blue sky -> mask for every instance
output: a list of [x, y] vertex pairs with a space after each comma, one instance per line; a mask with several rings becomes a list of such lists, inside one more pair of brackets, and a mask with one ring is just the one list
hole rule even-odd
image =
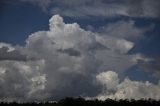
[[[145, 81], [148, 81], [158, 88], [159, 79], [160, 73], [159, 74], [160, 66], [160, 35], [160, 16], [159, 12], [160, 2], [157, 0], [119, 0], [121, 1], [113, 0], [100, 1], [92, 0], [74, 0], [70, 1], [66, 0], [62, 1], [54, 0], [2, 0], [0, 3], [0, 65], [1, 74], [0, 75], [8, 71], [10, 74], [3, 75], [6, 82], [0, 84], [2, 86], [6, 87], [12, 82], [14, 87], [16, 85], [20, 86], [25, 84], [26, 94], [18, 92], [16, 88], [12, 91], [3, 90], [6, 92], [12, 92], [14, 95], [7, 96], [7, 94], [3, 93], [1, 98], [5, 97], [9, 99], [17, 98], [14, 100], [21, 100], [18, 98], [24, 95], [31, 95], [26, 98], [22, 97], [22, 100], [47, 100], [52, 97], [58, 99], [67, 96], [78, 96], [80, 95], [101, 98], [110, 98], [115, 97], [119, 93], [118, 88], [111, 84], [114, 79], [110, 82], [104, 78], [108, 77], [113, 78], [120, 80], [119, 85], [125, 86], [127, 78], [131, 81], [130, 86], [134, 85], [134, 81], [136, 81], [146, 88]], [[16, 78], [13, 82], [9, 79], [17, 77], [9, 70], [15, 70], [18, 74], [22, 76], [22, 80], [26, 81], [25, 67], [26, 68], [31, 71], [31, 75], [27, 76], [33, 80], [28, 83], [31, 85], [28, 85], [22, 82], [17, 82]], [[110, 94], [110, 88], [107, 87], [106, 95], [98, 92], [101, 88], [101, 84], [113, 87], [115, 94]], [[130, 97], [124, 94], [125, 98], [152, 97], [149, 95], [137, 95]], [[78, 78], [82, 80], [76, 85], [73, 84], [74, 80], [78, 80]], [[62, 81], [57, 84], [51, 83], [51, 80]], [[65, 86], [69, 88], [61, 94], [62, 90]], [[69, 29], [67, 33], [61, 26], [64, 26]], [[72, 94], [72, 88], [78, 89]], [[63, 62], [66, 58], [70, 63]], [[84, 87], [80, 87], [78, 84], [84, 84]], [[40, 85], [34, 84], [39, 80]], [[24, 68], [14, 64], [21, 64]], [[55, 76], [55, 80], [51, 78], [51, 75]], [[96, 89], [98, 89], [96, 93], [92, 93]], [[39, 95], [45, 94], [44, 98]], [[54, 45], [52, 49], [50, 42]], [[57, 63], [52, 60], [57, 59]], [[25, 72], [20, 73], [20, 69]], [[48, 70], [47, 72], [43, 72], [42, 70]], [[155, 89], [152, 85], [150, 89]], [[72, 66], [76, 66], [78, 68], [73, 68]], [[94, 81], [99, 84], [93, 84]], [[37, 65], [38, 69], [33, 66]], [[124, 91], [127, 89], [119, 89]], [[146, 92], [150, 92], [147, 88]], [[51, 92], [55, 93], [52, 96]], [[70, 77], [68, 73], [72, 74]], [[117, 77], [118, 74], [119, 79]]]

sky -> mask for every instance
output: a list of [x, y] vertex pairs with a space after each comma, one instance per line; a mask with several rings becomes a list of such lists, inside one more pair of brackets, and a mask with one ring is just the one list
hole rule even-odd
[[104, 100], [108, 98], [115, 99], [133, 99], [150, 98], [158, 100], [160, 99], [160, 38], [160, 1], [158, 0], [1, 0], [0, 3], [0, 101], [15, 101], [26, 102], [39, 101], [58, 100], [67, 97], [83, 97], [87, 99], [97, 99]]

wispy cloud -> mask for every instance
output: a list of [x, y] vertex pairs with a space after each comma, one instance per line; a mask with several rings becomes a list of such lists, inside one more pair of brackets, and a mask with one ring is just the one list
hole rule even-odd
[[91, 17], [93, 16], [98, 17], [114, 17], [119, 16], [138, 17], [155, 18], [159, 18], [159, 13], [160, 1], [158, 0], [116, 0], [118, 1], [112, 0], [79, 0], [81, 1], [73, 0], [62, 0], [64, 1], [56, 0], [20, 0], [18, 1], [32, 3], [42, 8], [43, 10], [48, 8], [48, 12], [49, 11], [53, 14], [60, 14], [64, 16], [73, 17], [80, 17], [78, 18]]

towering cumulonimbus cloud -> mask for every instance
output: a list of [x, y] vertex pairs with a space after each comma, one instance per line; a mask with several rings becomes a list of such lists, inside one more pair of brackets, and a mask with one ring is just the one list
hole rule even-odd
[[[79, 96], [88, 97], [95, 97], [101, 93], [102, 88], [101, 84], [105, 84], [107, 95], [105, 92], [105, 97], [107, 97], [115, 92], [115, 95], [119, 95], [122, 89], [123, 91], [128, 93], [125, 95], [126, 99], [130, 92], [124, 87], [130, 84], [132, 86], [136, 85], [138, 87], [134, 89], [134, 92], [140, 92], [141, 86], [144, 87], [148, 86], [151, 88], [144, 90], [149, 93], [152, 89], [157, 89], [157, 86], [149, 83], [149, 85], [140, 82], [136, 82], [128, 80], [123, 81], [125, 82], [120, 83], [117, 73], [122, 74], [128, 68], [138, 63], [137, 61], [133, 61], [136, 55], [132, 55], [126, 54], [134, 47], [134, 42], [128, 40], [122, 37], [113, 36], [109, 36], [106, 34], [101, 35], [100, 33], [96, 33], [82, 29], [77, 23], [67, 24], [63, 22], [63, 18], [58, 15], [53, 15], [49, 21], [49, 31], [39, 31], [32, 34], [27, 38], [25, 46], [12, 46], [11, 44], [1, 43], [0, 46], [0, 53], [1, 57], [0, 63], [0, 99], [6, 101], [31, 101], [38, 100], [36, 101], [47, 100], [55, 100], [63, 98], [67, 96], [71, 96], [75, 97]], [[103, 73], [104, 70], [115, 70], [115, 72], [109, 71], [107, 73]], [[159, 98], [150, 93], [149, 97]], [[113, 96], [119, 98], [122, 96]], [[137, 98], [137, 96], [132, 96], [133, 98]], [[159, 90], [155, 90], [155, 92], [159, 92]], [[2, 58], [4, 56], [6, 58]], [[140, 83], [140, 87], [138, 84]]]

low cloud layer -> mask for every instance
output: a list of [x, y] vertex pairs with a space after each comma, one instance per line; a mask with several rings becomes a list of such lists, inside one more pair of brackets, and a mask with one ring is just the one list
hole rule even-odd
[[[146, 88], [145, 93], [150, 93], [154, 90], [158, 94], [159, 90], [156, 90], [158, 85], [154, 85], [150, 83], [144, 83], [131, 81], [128, 79], [124, 80], [124, 82], [120, 83], [119, 79], [117, 74], [122, 75], [126, 69], [138, 63], [136, 60], [137, 55], [135, 54], [131, 55], [127, 54], [134, 46], [134, 41], [128, 39], [124, 37], [114, 36], [108, 36], [112, 32], [103, 34], [89, 31], [83, 29], [76, 23], [68, 24], [64, 23], [63, 18], [58, 15], [53, 15], [49, 21], [49, 31], [39, 31], [32, 34], [27, 38], [25, 46], [12, 46], [11, 44], [3, 43], [0, 44], [0, 85], [1, 89], [0, 94], [0, 100], [11, 101], [13, 100], [18, 101], [23, 101], [46, 100], [55, 100], [63, 98], [67, 96], [71, 96], [75, 97], [79, 96], [90, 97], [94, 97], [101, 94], [102, 87], [101, 84], [103, 84], [108, 87], [105, 88], [110, 96], [114, 91], [114, 95], [116, 95], [123, 90], [127, 93], [121, 96], [114, 96], [120, 99], [120, 97], [125, 98], [133, 98], [137, 99], [142, 96], [146, 97], [159, 98], [159, 96], [150, 94], [151, 95], [144, 95], [138, 96], [137, 94], [141, 91], [139, 90], [149, 86], [151, 88]], [[126, 88], [129, 86], [138, 86], [138, 88], [132, 88], [135, 96], [130, 97], [131, 91]], [[110, 71], [106, 73], [103, 73], [104, 70], [115, 70], [115, 72]], [[129, 29], [132, 30], [136, 30], [135, 25]], [[143, 29], [142, 32], [146, 32]]]

